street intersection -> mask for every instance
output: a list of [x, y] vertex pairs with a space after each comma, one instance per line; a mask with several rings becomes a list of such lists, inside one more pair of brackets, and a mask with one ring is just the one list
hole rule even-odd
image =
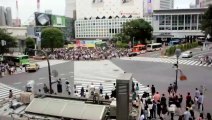
[[[82, 87], [86, 88], [89, 84], [93, 83], [97, 87], [102, 83], [104, 87], [104, 94], [108, 93], [109, 95], [113, 87], [113, 84], [120, 73], [128, 72], [132, 73], [135, 79], [134, 81], [139, 83], [141, 89], [139, 93], [141, 96], [143, 92], [148, 90], [145, 86], [154, 84], [156, 86], [156, 90], [162, 93], [167, 93], [167, 88], [169, 84], [175, 82], [175, 71], [172, 64], [176, 63], [176, 59], [172, 58], [162, 58], [150, 57], [141, 57], [125, 58], [109, 60], [95, 61], [79, 61], [73, 62], [62, 60], [50, 60], [51, 70], [57, 70], [59, 74], [56, 78], [52, 77], [53, 80], [57, 80], [61, 78], [64, 85], [66, 80], [73, 81], [76, 86], [76, 90], [79, 92]], [[199, 88], [201, 84], [207, 87], [207, 92], [205, 95], [205, 105], [207, 105], [206, 110], [208, 111], [212, 111], [212, 106], [210, 106], [210, 102], [212, 99], [212, 95], [209, 93], [212, 92], [211, 84], [211, 66], [205, 66], [204, 64], [200, 64], [198, 60], [184, 59], [180, 59], [179, 62], [180, 63], [179, 67], [188, 78], [188, 81], [179, 81], [179, 93], [181, 93], [185, 96], [187, 92], [191, 92], [193, 96], [195, 88]], [[47, 61], [41, 61], [37, 62], [41, 68], [40, 70], [36, 72], [28, 73], [21, 71], [17, 74], [6, 76], [0, 79], [0, 87], [5, 89], [0, 90], [1, 95], [0, 96], [2, 98], [7, 97], [9, 89], [13, 89], [14, 93], [18, 93], [25, 90], [25, 86], [29, 80], [35, 80], [35, 90], [37, 93], [38, 89], [42, 89], [44, 83], [48, 85], [48, 76]], [[65, 87], [63, 87], [64, 94], [68, 95], [66, 92]], [[53, 88], [56, 92], [56, 85], [53, 85]]]

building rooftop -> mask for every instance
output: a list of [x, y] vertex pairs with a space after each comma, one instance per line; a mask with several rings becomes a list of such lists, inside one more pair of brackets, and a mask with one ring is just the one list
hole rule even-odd
[[206, 8], [190, 8], [188, 9], [174, 9], [160, 10], [155, 10], [154, 9], [153, 14], [156, 13], [183, 13], [181, 12], [186, 13], [184, 12], [188, 13], [199, 12], [197, 13], [204, 12], [208, 9]]

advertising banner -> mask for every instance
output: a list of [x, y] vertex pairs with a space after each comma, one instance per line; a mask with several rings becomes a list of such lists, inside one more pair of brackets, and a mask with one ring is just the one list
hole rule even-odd
[[51, 26], [52, 22], [51, 24], [52, 21], [51, 20], [51, 15], [50, 14], [40, 13], [35, 13], [35, 20], [36, 26]]
[[51, 18], [53, 28], [54, 27], [66, 27], [66, 18], [63, 16], [52, 15]]

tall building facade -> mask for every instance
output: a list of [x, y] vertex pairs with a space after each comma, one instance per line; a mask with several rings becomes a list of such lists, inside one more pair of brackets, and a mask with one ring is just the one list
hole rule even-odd
[[207, 7], [211, 4], [212, 6], [212, 0], [196, 0], [195, 2], [195, 6], [198, 8], [202, 8]]
[[10, 7], [6, 7], [6, 8], [2, 6], [0, 6], [0, 26], [12, 26], [12, 15], [11, 8]]
[[[75, 32], [75, 37], [79, 39], [81, 38], [84, 39], [111, 39], [115, 34], [120, 33], [121, 33], [122, 29], [122, 24], [123, 24], [128, 21], [135, 19], [142, 18], [149, 22], [152, 26], [152, 18], [153, 10], [169, 9], [173, 9], [174, 7], [174, 1], [172, 0], [76, 0], [76, 9], [77, 13], [76, 13]], [[67, 0], [66, 2], [70, 5], [67, 5], [67, 13], [70, 15], [71, 10], [68, 7], [71, 6], [71, 0]]]
[[[66, 17], [72, 18], [76, 19], [76, 0], [66, 0], [65, 3], [66, 1], [65, 5], [66, 3], [65, 13]], [[78, 1], [79, 1], [80, 0], [78, 0]]]

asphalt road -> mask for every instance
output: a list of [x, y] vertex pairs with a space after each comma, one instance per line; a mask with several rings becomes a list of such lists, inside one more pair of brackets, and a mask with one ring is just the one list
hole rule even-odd
[[[142, 62], [136, 61], [129, 61], [113, 60], [113, 62], [125, 71], [128, 72], [133, 73], [134, 77], [140, 82], [145, 85], [150, 85], [154, 84], [156, 86], [156, 90], [160, 92], [161, 93], [166, 93], [167, 95], [167, 91], [169, 84], [175, 82], [175, 74], [176, 76], [175, 70], [171, 67], [173, 66], [172, 64], [158, 63]], [[211, 95], [212, 89], [212, 84], [211, 79], [212, 77], [211, 72], [212, 68], [202, 67], [191, 66], [183, 65], [185, 66], [179, 65], [180, 69], [182, 69], [183, 73], [187, 76], [188, 80], [186, 81], [182, 81], [178, 80], [179, 92], [179, 93], [183, 94], [185, 99], [187, 92], [191, 92], [192, 96], [194, 94], [195, 90], [195, 88], [199, 88], [201, 84], [202, 85], [206, 86], [207, 90], [206, 94], [205, 95], [205, 110], [208, 111], [212, 112], [212, 103], [211, 105], [212, 97], [212, 93]]]
[[[37, 72], [33, 72], [27, 73], [26, 72], [13, 75], [4, 77], [0, 79], [0, 83], [1, 82], [8, 85], [13, 86], [16, 88], [23, 90], [25, 90], [25, 85], [26, 85], [28, 81], [33, 80], [35, 81], [35, 90], [42, 89], [43, 85], [43, 83], [46, 83], [48, 87], [49, 85], [48, 73], [48, 69], [47, 67], [39, 69]], [[59, 74], [58, 75], [56, 78], [52, 77], [52, 81], [59, 79], [57, 78], [62, 78], [63, 84], [66, 80], [73, 81], [74, 79], [74, 63], [72, 62], [68, 62], [66, 63], [54, 65], [51, 66], [51, 70], [57, 70]], [[54, 89], [56, 85], [53, 85], [53, 87]]]
[[[144, 85], [150, 85], [154, 84], [156, 86], [156, 90], [160, 92], [161, 93], [166, 93], [167, 95], [167, 89], [170, 83], [173, 83], [175, 80], [175, 70], [171, 67], [173, 66], [172, 64], [162, 63], [144, 62], [134, 61], [127, 61], [116, 59], [115, 59], [111, 61], [114, 63], [125, 71], [128, 72], [133, 73], [134, 77], [140, 82]], [[211, 95], [212, 89], [212, 84], [211, 79], [212, 77], [211, 72], [212, 68], [204, 67], [189, 66], [185, 65], [180, 65], [179, 67], [188, 78], [188, 80], [186, 81], [178, 81], [179, 90], [179, 94], [180, 93], [184, 94], [184, 99], [187, 92], [195, 93], [195, 87], [199, 88], [201, 84], [202, 85], [206, 86], [207, 90], [206, 94], [205, 95], [205, 109], [208, 111], [212, 111], [212, 104], [209, 103], [212, 101], [212, 93]], [[43, 89], [41, 88], [43, 87], [42, 83], [47, 83], [48, 86], [48, 75], [47, 68], [43, 68], [38, 71], [33, 73], [22, 73], [15, 75], [4, 77], [0, 79], [0, 82], [13, 86], [20, 89], [24, 90], [24, 87], [29, 80], [34, 80], [36, 84], [37, 88]], [[51, 66], [52, 70], [56, 69], [59, 73], [59, 77], [57, 78], [52, 78], [55, 79], [62, 78], [63, 83], [66, 79], [73, 81], [74, 77], [73, 79], [74, 66], [73, 62], [67, 62], [69, 63], [65, 63]]]

